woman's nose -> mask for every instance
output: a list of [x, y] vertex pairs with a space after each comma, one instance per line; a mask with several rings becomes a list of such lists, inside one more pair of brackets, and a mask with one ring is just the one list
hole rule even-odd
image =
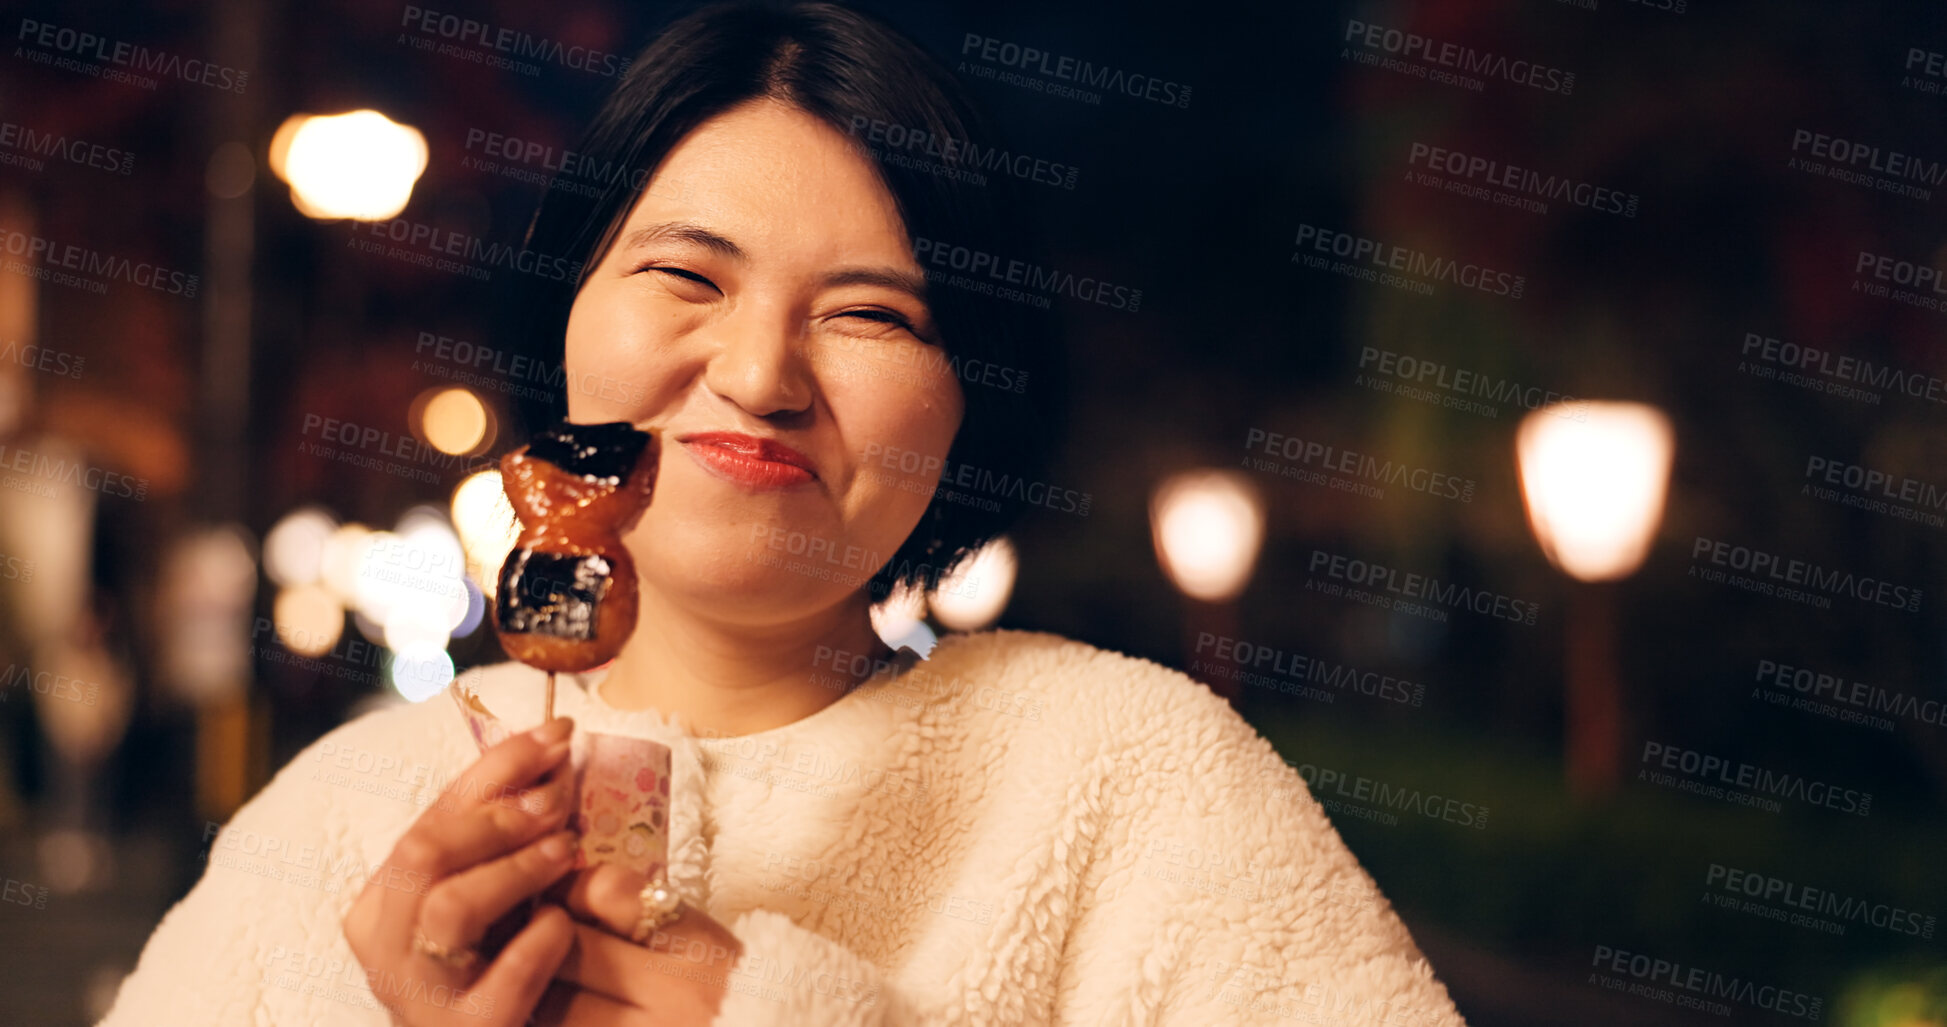
[[802, 351], [800, 323], [777, 312], [746, 310], [718, 323], [718, 344], [705, 369], [705, 383], [710, 390], [755, 416], [765, 417], [802, 412], [810, 407], [814, 391], [808, 362]]

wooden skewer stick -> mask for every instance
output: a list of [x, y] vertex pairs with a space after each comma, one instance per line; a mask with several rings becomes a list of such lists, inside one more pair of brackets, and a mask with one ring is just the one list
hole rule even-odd
[[556, 672], [550, 670], [547, 675], [544, 704], [544, 722], [551, 722], [554, 718], [554, 704]]

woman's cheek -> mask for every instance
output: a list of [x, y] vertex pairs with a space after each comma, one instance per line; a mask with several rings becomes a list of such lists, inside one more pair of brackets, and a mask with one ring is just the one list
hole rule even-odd
[[565, 374], [571, 420], [587, 423], [615, 420], [639, 422], [661, 408], [677, 370], [677, 348], [668, 342], [672, 319], [649, 310], [631, 309], [628, 305], [602, 302], [605, 297], [593, 296], [585, 313], [579, 299], [567, 333]]

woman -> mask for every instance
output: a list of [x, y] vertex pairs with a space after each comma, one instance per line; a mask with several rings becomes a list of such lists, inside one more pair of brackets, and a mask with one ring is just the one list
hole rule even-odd
[[[628, 421], [664, 439], [655, 498], [627, 541], [640, 571], [640, 626], [616, 662], [561, 689], [559, 719], [480, 754], [451, 707], [437, 702], [373, 714], [331, 732], [287, 767], [215, 839], [206, 876], [158, 928], [107, 1023], [460, 1023], [771, 1024], [1324, 1022], [1458, 1024], [1443, 987], [1292, 771], [1225, 703], [1180, 673], [1053, 636], [1003, 631], [945, 638], [923, 662], [878, 641], [867, 611], [892, 581], [922, 586], [1005, 524], [983, 504], [952, 504], [935, 491], [946, 466], [1025, 474], [1046, 449], [1051, 358], [1012, 304], [928, 271], [926, 252], [1022, 253], [997, 188], [911, 161], [873, 159], [870, 136], [984, 139], [948, 74], [880, 23], [831, 5], [711, 8], [682, 19], [642, 54], [578, 151], [654, 174], [588, 202], [551, 195], [528, 246], [586, 257], [559, 338], [568, 383], [620, 380], [632, 389], [569, 388], [571, 421]], [[667, 885], [682, 900], [669, 919], [642, 879], [611, 865], [571, 874], [565, 765], [575, 729], [658, 738], [675, 751]], [[510, 662], [471, 675], [471, 687], [508, 722], [539, 723], [540, 673]], [[1001, 390], [964, 373], [972, 360], [1027, 372], [1027, 390]]]

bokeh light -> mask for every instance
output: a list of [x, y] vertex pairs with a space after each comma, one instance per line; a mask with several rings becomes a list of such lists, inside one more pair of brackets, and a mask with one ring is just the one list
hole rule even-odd
[[1241, 593], [1250, 576], [1263, 539], [1265, 510], [1256, 486], [1237, 471], [1208, 469], [1179, 473], [1161, 482], [1152, 494], [1150, 506], [1153, 541], [1161, 566], [1178, 589], [1194, 598], [1214, 602], [1228, 601]]
[[422, 134], [413, 127], [396, 123], [378, 111], [366, 109], [331, 116], [294, 115], [285, 121], [274, 136], [269, 156], [273, 171], [290, 184], [293, 203], [306, 216], [321, 220], [347, 219], [380, 220], [396, 217], [406, 206], [415, 183], [428, 164], [428, 147]]
[[1581, 401], [1544, 407], [1526, 416], [1516, 437], [1520, 474], [1529, 523], [1547, 558], [1565, 572], [1584, 581], [1614, 580], [1633, 573], [1645, 557], [1662, 515], [1674, 446], [1674, 434], [1669, 419], [1655, 407], [1634, 403]]
[[941, 624], [956, 631], [974, 631], [987, 627], [997, 620], [1011, 597], [1017, 571], [1017, 559], [1013, 544], [1004, 536], [993, 539], [944, 577], [930, 599], [932, 610]]

